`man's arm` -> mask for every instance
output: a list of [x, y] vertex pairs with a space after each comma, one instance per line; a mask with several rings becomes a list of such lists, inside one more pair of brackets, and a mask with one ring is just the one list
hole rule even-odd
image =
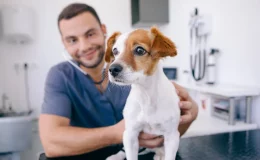
[[74, 127], [70, 126], [70, 121], [72, 109], [72, 103], [68, 95], [66, 74], [59, 66], [56, 66], [51, 68], [48, 74], [46, 81], [44, 99], [41, 113], [39, 121], [39, 130], [42, 144], [46, 154], [49, 157], [53, 157], [70, 156], [77, 155], [89, 152], [112, 144], [116, 144], [121, 142], [122, 137], [121, 132], [116, 132], [120, 123], [110, 127], [99, 128], [93, 129]]
[[70, 156], [77, 155], [89, 152], [114, 144], [118, 144], [122, 142], [122, 132], [119, 130], [122, 130], [121, 124], [119, 123], [113, 126], [92, 129], [75, 127], [69, 126], [69, 119], [59, 116], [44, 114], [40, 116], [39, 122], [40, 138], [47, 157], [53, 157]]

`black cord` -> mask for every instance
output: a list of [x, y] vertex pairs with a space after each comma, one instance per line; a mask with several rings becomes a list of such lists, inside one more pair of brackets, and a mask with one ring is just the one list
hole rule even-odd
[[102, 73], [102, 79], [100, 81], [96, 82], [93, 80], [94, 83], [100, 85], [102, 84], [105, 79], [105, 68]]
[[[199, 50], [197, 54], [196, 52], [195, 55], [194, 64], [192, 64], [193, 60], [192, 54], [190, 57], [190, 65], [193, 78], [197, 81], [198, 81], [202, 80], [205, 76], [206, 68], [206, 51], [205, 47], [201, 53], [201, 50], [202, 38], [199, 38], [199, 42], [196, 43], [200, 43], [195, 45], [198, 46], [199, 46]], [[195, 73], [197, 66], [197, 58], [198, 60], [198, 76], [196, 76], [196, 71]], [[196, 27], [196, 37], [198, 37], [198, 31]], [[205, 43], [206, 45], [206, 40], [207, 40], [205, 36], [205, 42], [204, 47], [206, 46]], [[198, 53], [198, 57], [197, 55]], [[204, 60], [201, 60], [202, 59]]]
[[32, 112], [30, 98], [29, 93], [29, 89], [28, 74], [28, 65], [26, 62], [24, 65], [24, 70], [25, 72], [24, 73], [25, 91], [27, 103], [28, 110], [28, 114], [30, 114]]

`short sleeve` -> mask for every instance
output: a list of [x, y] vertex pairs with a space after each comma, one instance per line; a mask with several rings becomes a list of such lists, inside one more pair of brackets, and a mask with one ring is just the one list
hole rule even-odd
[[49, 71], [45, 82], [44, 92], [44, 96], [41, 113], [46, 114], [50, 114], [71, 118], [72, 103], [68, 95], [68, 92], [66, 88], [66, 77], [64, 73], [56, 66], [57, 67], [53, 66]]

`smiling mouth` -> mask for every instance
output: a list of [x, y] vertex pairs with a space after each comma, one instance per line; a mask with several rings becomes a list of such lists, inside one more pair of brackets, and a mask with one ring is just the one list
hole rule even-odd
[[98, 49], [95, 49], [91, 51], [91, 52], [86, 54], [86, 55], [90, 55], [95, 53], [97, 50]]
[[95, 49], [90, 52], [81, 56], [82, 58], [87, 59], [89, 60], [93, 58], [93, 56], [97, 51], [97, 49]]
[[86, 55], [86, 56], [90, 56], [96, 53], [97, 50], [96, 49], [91, 52], [87, 54]]

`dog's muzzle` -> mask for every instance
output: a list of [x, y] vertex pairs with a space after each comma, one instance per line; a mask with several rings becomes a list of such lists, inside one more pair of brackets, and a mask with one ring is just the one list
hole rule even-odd
[[123, 69], [123, 67], [119, 64], [112, 64], [109, 68], [109, 70], [110, 74], [114, 77], [118, 76], [119, 74]]

